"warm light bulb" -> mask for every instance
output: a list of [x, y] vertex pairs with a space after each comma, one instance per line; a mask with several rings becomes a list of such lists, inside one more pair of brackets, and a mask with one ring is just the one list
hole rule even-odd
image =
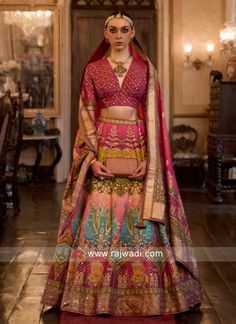
[[206, 49], [209, 54], [213, 53], [215, 49], [215, 44], [213, 43], [207, 43], [206, 45]]
[[223, 42], [234, 41], [236, 38], [236, 26], [233, 24], [229, 23], [225, 23], [223, 26], [223, 27], [220, 32], [220, 38], [221, 42]]
[[192, 51], [192, 44], [188, 43], [185, 43], [183, 46], [184, 52], [186, 55], [190, 55]]
[[25, 16], [25, 18], [31, 18], [31, 12], [24, 12]]
[[42, 15], [42, 11], [40, 10], [39, 9], [36, 13], [36, 16], [39, 17]]

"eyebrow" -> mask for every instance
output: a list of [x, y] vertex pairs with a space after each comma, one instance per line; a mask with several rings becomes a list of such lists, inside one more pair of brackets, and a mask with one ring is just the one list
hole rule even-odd
[[[110, 27], [114, 28], [118, 28], [119, 27], [113, 26], [112, 25], [107, 28], [112, 28]], [[122, 28], [126, 27], [130, 28], [130, 26], [126, 25], [119, 28]]]

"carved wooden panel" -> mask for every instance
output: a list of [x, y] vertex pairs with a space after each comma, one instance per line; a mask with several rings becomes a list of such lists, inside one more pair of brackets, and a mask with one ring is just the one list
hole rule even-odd
[[72, 8], [75, 9], [92, 9], [107, 9], [116, 8], [118, 7], [123, 9], [124, 7], [127, 9], [154, 9], [155, 7], [155, 1], [153, 0], [73, 0], [72, 3]]

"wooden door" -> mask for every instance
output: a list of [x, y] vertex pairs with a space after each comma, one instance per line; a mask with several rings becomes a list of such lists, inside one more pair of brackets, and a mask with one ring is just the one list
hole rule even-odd
[[[81, 8], [80, 6], [72, 6], [72, 81], [71, 88], [72, 86], [71, 117], [71, 148], [73, 148], [75, 138], [78, 127], [78, 103], [80, 88], [80, 81], [86, 63], [101, 42], [103, 37], [103, 29], [105, 18], [112, 12], [111, 8], [99, 10]], [[134, 21], [137, 39], [152, 61], [155, 65], [157, 52], [156, 39], [157, 27], [156, 20], [156, 10], [152, 8], [146, 9], [142, 8], [142, 10], [139, 9], [121, 8], [130, 14]]]

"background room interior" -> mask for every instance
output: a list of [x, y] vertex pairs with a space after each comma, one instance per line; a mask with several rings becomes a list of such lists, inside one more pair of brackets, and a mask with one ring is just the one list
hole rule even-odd
[[[129, 12], [135, 23], [137, 37], [157, 70], [162, 92], [172, 157], [177, 179], [184, 202], [193, 234], [194, 243], [199, 246], [229, 247], [235, 249], [235, 236], [236, 150], [236, 0], [108, 0], [104, 1], [96, 0], [0, 0], [0, 123], [2, 140], [0, 140], [0, 221], [2, 225], [0, 246], [54, 246], [59, 219], [61, 199], [71, 165], [73, 146], [78, 126], [78, 104], [81, 78], [85, 64], [102, 39], [104, 18], [117, 6]], [[203, 262], [200, 270], [204, 288], [204, 301], [201, 316], [176, 319], [176, 323], [236, 323], [235, 315], [230, 316], [235, 296], [235, 260], [224, 258], [222, 262], [211, 263]], [[0, 291], [0, 301], [3, 305], [2, 320], [11, 323], [24, 323], [28, 320], [21, 310], [33, 305], [29, 316], [33, 323], [58, 323], [58, 314], [50, 314], [44, 318], [38, 297], [30, 295], [34, 289], [33, 277], [40, 295], [46, 276], [48, 257], [40, 253], [33, 256], [34, 265], [22, 270], [16, 267], [29, 294], [25, 300], [23, 285], [16, 287], [17, 296], [7, 290]], [[14, 111], [10, 116], [16, 120], [12, 153], [3, 155], [11, 137], [3, 141], [4, 123], [3, 113], [12, 105]], [[12, 261], [17, 255], [0, 264], [2, 271], [2, 281], [11, 269]], [[48, 213], [53, 227], [48, 230]], [[30, 214], [38, 229], [30, 224]], [[54, 215], [53, 204], [57, 210]]]
[[[1, 32], [2, 44], [0, 58], [1, 62], [13, 60], [22, 65], [20, 71], [13, 67], [15, 80], [22, 79], [25, 100], [25, 121], [29, 124], [38, 111], [43, 112], [47, 120], [47, 128], [56, 128], [61, 132], [58, 138], [63, 154], [54, 171], [57, 183], [65, 181], [69, 171], [71, 160], [71, 154], [78, 123], [77, 113], [79, 85], [83, 67], [90, 54], [99, 42], [102, 31], [101, 24], [103, 17], [110, 10], [94, 4], [91, 8], [83, 1], [29, 1], [19, 2], [2, 0], [1, 5]], [[226, 53], [222, 49], [223, 45], [222, 41], [223, 23], [235, 21], [235, 1], [214, 0], [210, 1], [170, 1], [148, 1], [144, 4], [145, 10], [140, 9], [135, 1], [130, 7], [130, 12], [134, 17], [137, 26], [136, 31], [143, 46], [158, 70], [159, 78], [163, 91], [166, 119], [169, 129], [174, 126], [182, 124], [192, 126], [197, 132], [197, 138], [193, 151], [203, 159], [207, 160], [207, 135], [209, 131], [210, 78], [210, 71], [222, 71], [224, 81], [235, 79], [233, 53]], [[21, 152], [20, 163], [33, 166], [35, 157], [34, 148], [29, 147]], [[40, 167], [52, 165], [55, 154], [53, 148], [43, 150]], [[22, 22], [19, 17], [13, 16], [23, 10], [27, 16], [27, 10], [33, 11], [37, 27], [30, 27], [26, 25], [32, 23], [33, 18], [23, 18], [25, 26], [21, 26]], [[1, 81], [1, 87], [3, 92], [6, 75], [2, 64]], [[37, 87], [42, 89], [40, 95], [36, 98]], [[44, 81], [39, 81], [39, 75], [43, 75]], [[196, 185], [205, 185], [202, 179]], [[203, 173], [207, 166], [203, 161]], [[95, 23], [98, 27], [91, 33]], [[227, 73], [230, 64], [231, 76]], [[34, 70], [30, 72], [30, 64]]]

